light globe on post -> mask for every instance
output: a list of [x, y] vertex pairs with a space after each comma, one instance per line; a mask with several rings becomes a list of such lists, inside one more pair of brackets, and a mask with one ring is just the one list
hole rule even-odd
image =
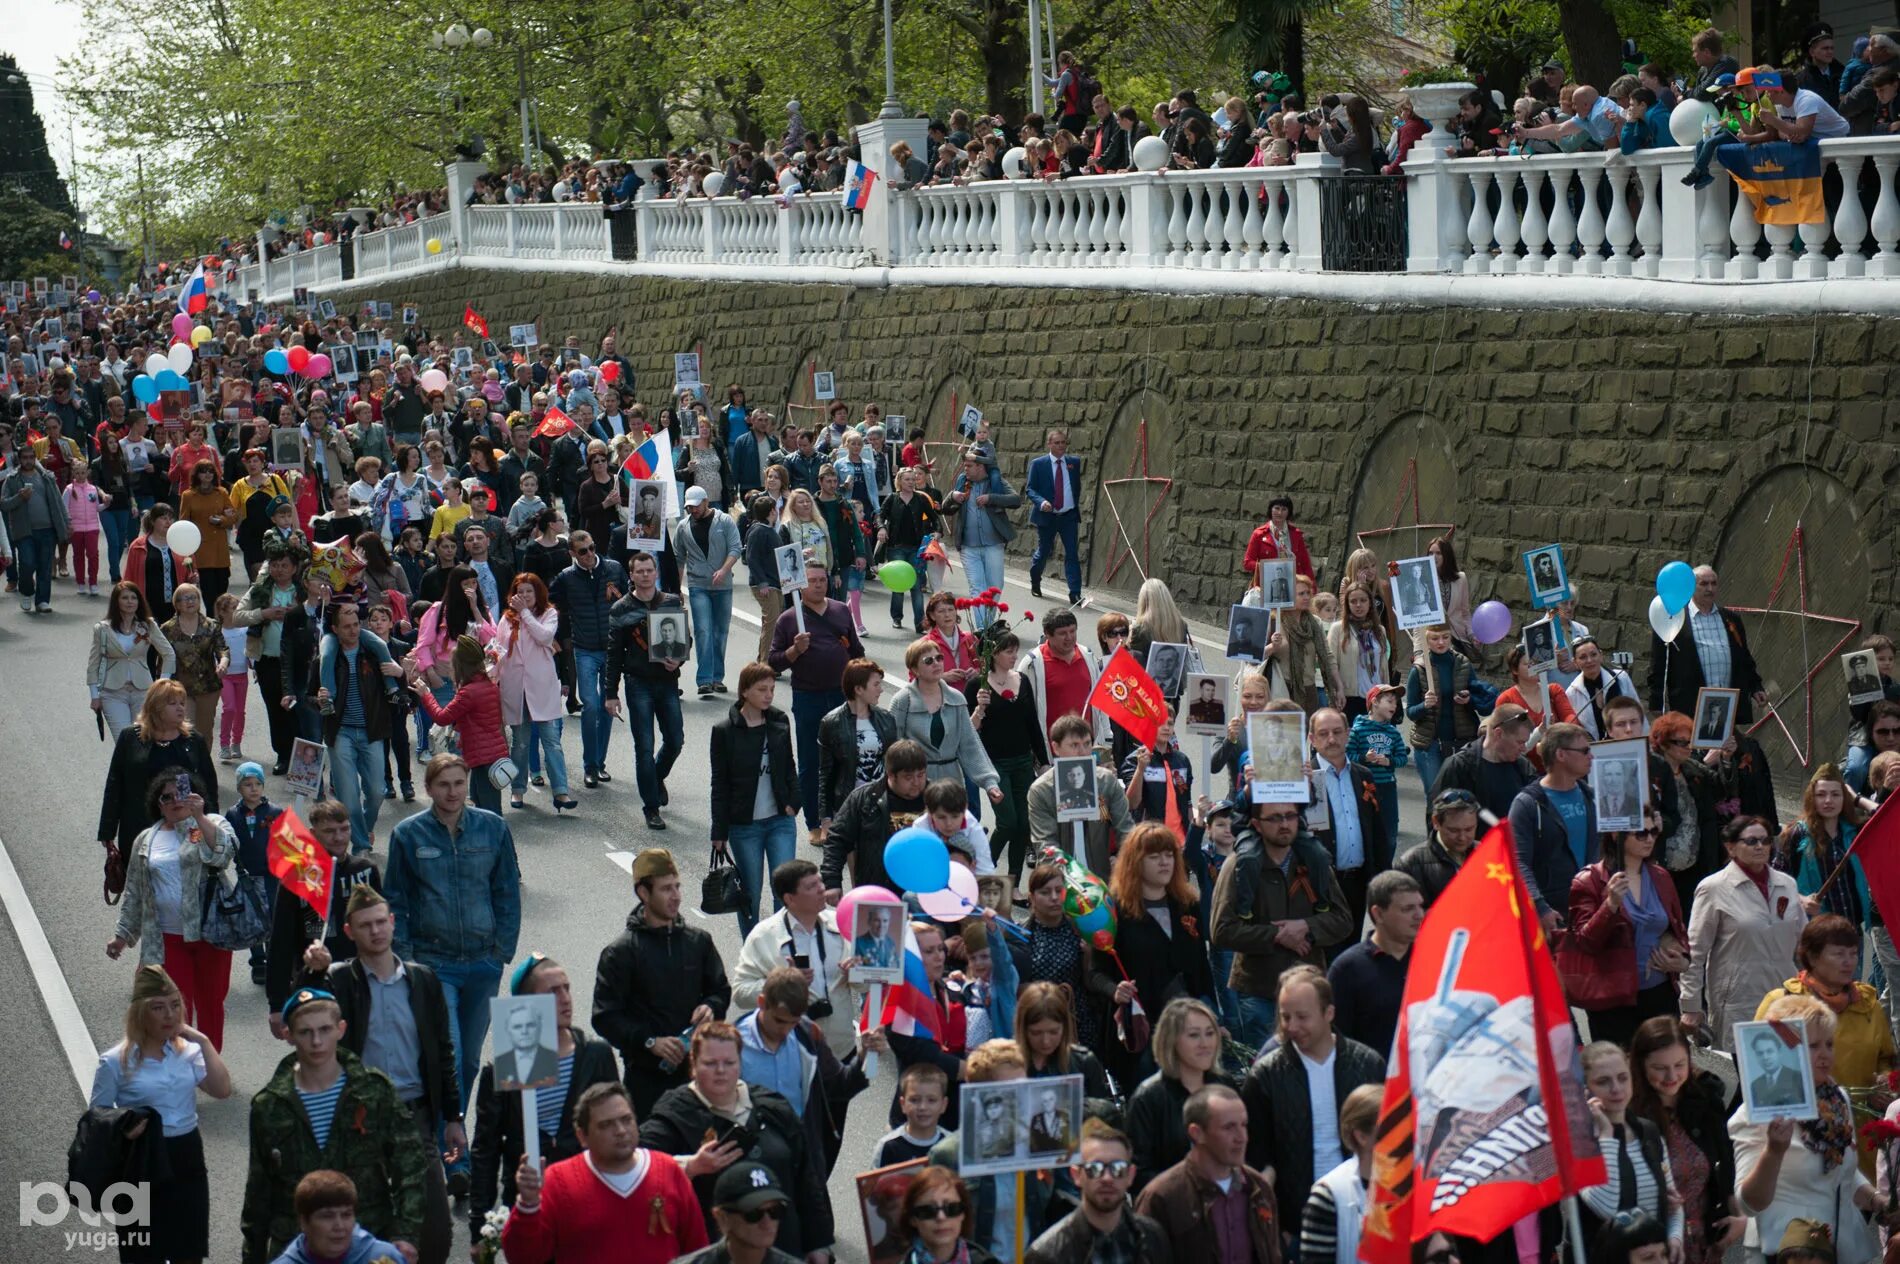
[[471, 43], [478, 48], [487, 48], [494, 42], [494, 34], [486, 28], [476, 27], [471, 34]]
[[1136, 141], [1133, 152], [1133, 161], [1137, 170], [1144, 172], [1152, 172], [1159, 171], [1167, 165], [1171, 149], [1162, 137], [1150, 135]]
[[451, 49], [459, 49], [468, 43], [470, 36], [469, 29], [464, 24], [457, 22], [449, 27], [443, 34], [443, 43]]

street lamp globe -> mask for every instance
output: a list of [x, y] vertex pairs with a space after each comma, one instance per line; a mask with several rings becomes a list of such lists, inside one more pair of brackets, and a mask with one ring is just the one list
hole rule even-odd
[[452, 49], [459, 49], [467, 43], [470, 37], [469, 29], [463, 24], [458, 22], [450, 26], [443, 34], [443, 40], [446, 46]]
[[471, 41], [475, 47], [484, 48], [492, 44], [494, 37], [493, 33], [486, 28], [476, 27], [471, 34]]

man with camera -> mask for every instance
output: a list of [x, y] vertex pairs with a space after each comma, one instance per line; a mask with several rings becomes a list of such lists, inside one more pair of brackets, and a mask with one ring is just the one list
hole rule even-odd
[[1608, 149], [1612, 147], [1625, 121], [1624, 113], [1614, 102], [1589, 85], [1580, 85], [1573, 91], [1573, 116], [1556, 123], [1530, 127], [1514, 123], [1500, 130], [1501, 135], [1523, 140], [1543, 140], [1557, 142], [1576, 136], [1579, 132], [1587, 134], [1593, 149]]
[[741, 1011], [756, 1007], [768, 975], [788, 964], [801, 973], [809, 992], [809, 1006], [804, 1014], [818, 1026], [832, 1052], [839, 1058], [848, 1057], [855, 1045], [855, 1022], [862, 994], [850, 984], [850, 969], [855, 963], [849, 942], [840, 932], [835, 911], [828, 906], [819, 867], [806, 859], [794, 859], [778, 865], [770, 875], [772, 892], [782, 910], [759, 922], [745, 939], [732, 979], [733, 1004]]

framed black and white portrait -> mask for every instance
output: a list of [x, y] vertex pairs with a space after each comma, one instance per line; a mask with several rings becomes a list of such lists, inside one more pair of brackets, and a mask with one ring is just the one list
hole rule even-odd
[[1403, 631], [1445, 623], [1445, 607], [1435, 557], [1427, 556], [1401, 560], [1396, 563], [1397, 572], [1390, 580], [1397, 626]]
[[405, 305], [401, 310], [401, 323], [405, 326], [416, 326], [419, 322], [419, 311], [415, 305]]
[[270, 465], [274, 470], [302, 469], [304, 452], [300, 431], [297, 426], [279, 426], [270, 431]]
[[334, 320], [336, 316], [336, 308], [333, 300], [326, 297], [318, 301], [316, 312], [320, 319], [327, 320]]
[[774, 549], [780, 590], [788, 594], [796, 594], [805, 587], [805, 560], [801, 550], [796, 544], [782, 544]]
[[813, 375], [813, 396], [816, 401], [830, 401], [836, 399], [835, 377], [833, 371], [815, 371]]
[[1591, 748], [1593, 756], [1590, 781], [1597, 818], [1597, 832], [1640, 830], [1644, 828], [1645, 806], [1648, 801], [1648, 744], [1643, 738], [1594, 743]]
[[1184, 714], [1184, 729], [1185, 733], [1219, 737], [1225, 736], [1228, 714], [1228, 682], [1225, 677], [1211, 674], [1188, 674], [1182, 691], [1180, 711]]
[[526, 1088], [546, 1089], [557, 1086], [559, 1078], [558, 1032], [555, 996], [546, 994], [497, 996], [491, 999], [491, 1057], [497, 1091], [515, 1091]]
[[627, 546], [630, 551], [642, 550], [656, 554], [664, 550], [665, 542], [665, 523], [666, 481], [661, 479], [634, 479], [628, 494], [629, 518]]
[[961, 1117], [959, 1131], [959, 1173], [966, 1176], [1021, 1170], [1027, 1155], [1027, 1136], [1021, 1117], [1022, 1081], [965, 1085], [961, 1094]]
[[1876, 650], [1866, 649], [1840, 655], [1850, 705], [1860, 705], [1880, 701], [1884, 696], [1884, 685], [1879, 674]]
[[1099, 791], [1095, 774], [1097, 766], [1095, 758], [1091, 756], [1058, 757], [1054, 760], [1053, 773], [1056, 795], [1057, 819], [1059, 824], [1097, 819], [1100, 812]]
[[1243, 605], [1232, 605], [1230, 610], [1225, 658], [1257, 664], [1264, 661], [1266, 646], [1270, 636], [1273, 617], [1269, 610]]
[[1548, 675], [1556, 670], [1558, 655], [1558, 630], [1555, 622], [1549, 617], [1524, 625], [1521, 635], [1521, 642], [1524, 652], [1524, 664], [1527, 670], [1536, 675]]
[[649, 658], [676, 663], [684, 662], [689, 654], [689, 645], [686, 613], [683, 609], [669, 610], [662, 609], [648, 612]]
[[903, 903], [868, 899], [856, 899], [852, 914], [854, 925], [850, 928], [852, 955], [858, 962], [851, 968], [853, 986], [873, 983], [894, 984], [901, 982], [903, 965], [902, 940], [907, 912]]
[[1549, 608], [1569, 599], [1570, 593], [1561, 544], [1550, 544], [1538, 548], [1525, 551], [1522, 556], [1533, 607], [1539, 609]]
[[1783, 1019], [1737, 1023], [1733, 1028], [1732, 1037], [1745, 1106], [1751, 1123], [1762, 1123], [1777, 1119], [1812, 1120], [1818, 1118], [1816, 1092], [1808, 1050], [1806, 1019]]
[[1265, 609], [1274, 610], [1291, 608], [1294, 603], [1294, 561], [1290, 559], [1271, 559], [1258, 562], [1259, 585]]
[[1720, 749], [1726, 745], [1733, 731], [1739, 707], [1740, 691], [1734, 688], [1704, 687], [1699, 690], [1693, 720], [1692, 748], [1703, 750]]
[[451, 354], [454, 367], [460, 372], [466, 373], [472, 370], [474, 366], [474, 349], [465, 345], [452, 348]]
[[1257, 803], [1308, 803], [1311, 796], [1311, 788], [1305, 772], [1307, 753], [1306, 715], [1297, 711], [1251, 713], [1247, 717], [1248, 760], [1251, 764], [1251, 801]]
[[1154, 642], [1149, 646], [1145, 668], [1164, 696], [1171, 699], [1179, 697], [1183, 677], [1188, 664], [1189, 648], [1185, 643]]

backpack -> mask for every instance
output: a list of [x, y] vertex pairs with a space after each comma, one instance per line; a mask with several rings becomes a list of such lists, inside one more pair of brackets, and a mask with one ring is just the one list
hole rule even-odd
[[1065, 112], [1073, 114], [1087, 114], [1096, 96], [1104, 95], [1101, 83], [1090, 70], [1078, 63], [1071, 66], [1071, 87], [1073, 101], [1064, 103]]

